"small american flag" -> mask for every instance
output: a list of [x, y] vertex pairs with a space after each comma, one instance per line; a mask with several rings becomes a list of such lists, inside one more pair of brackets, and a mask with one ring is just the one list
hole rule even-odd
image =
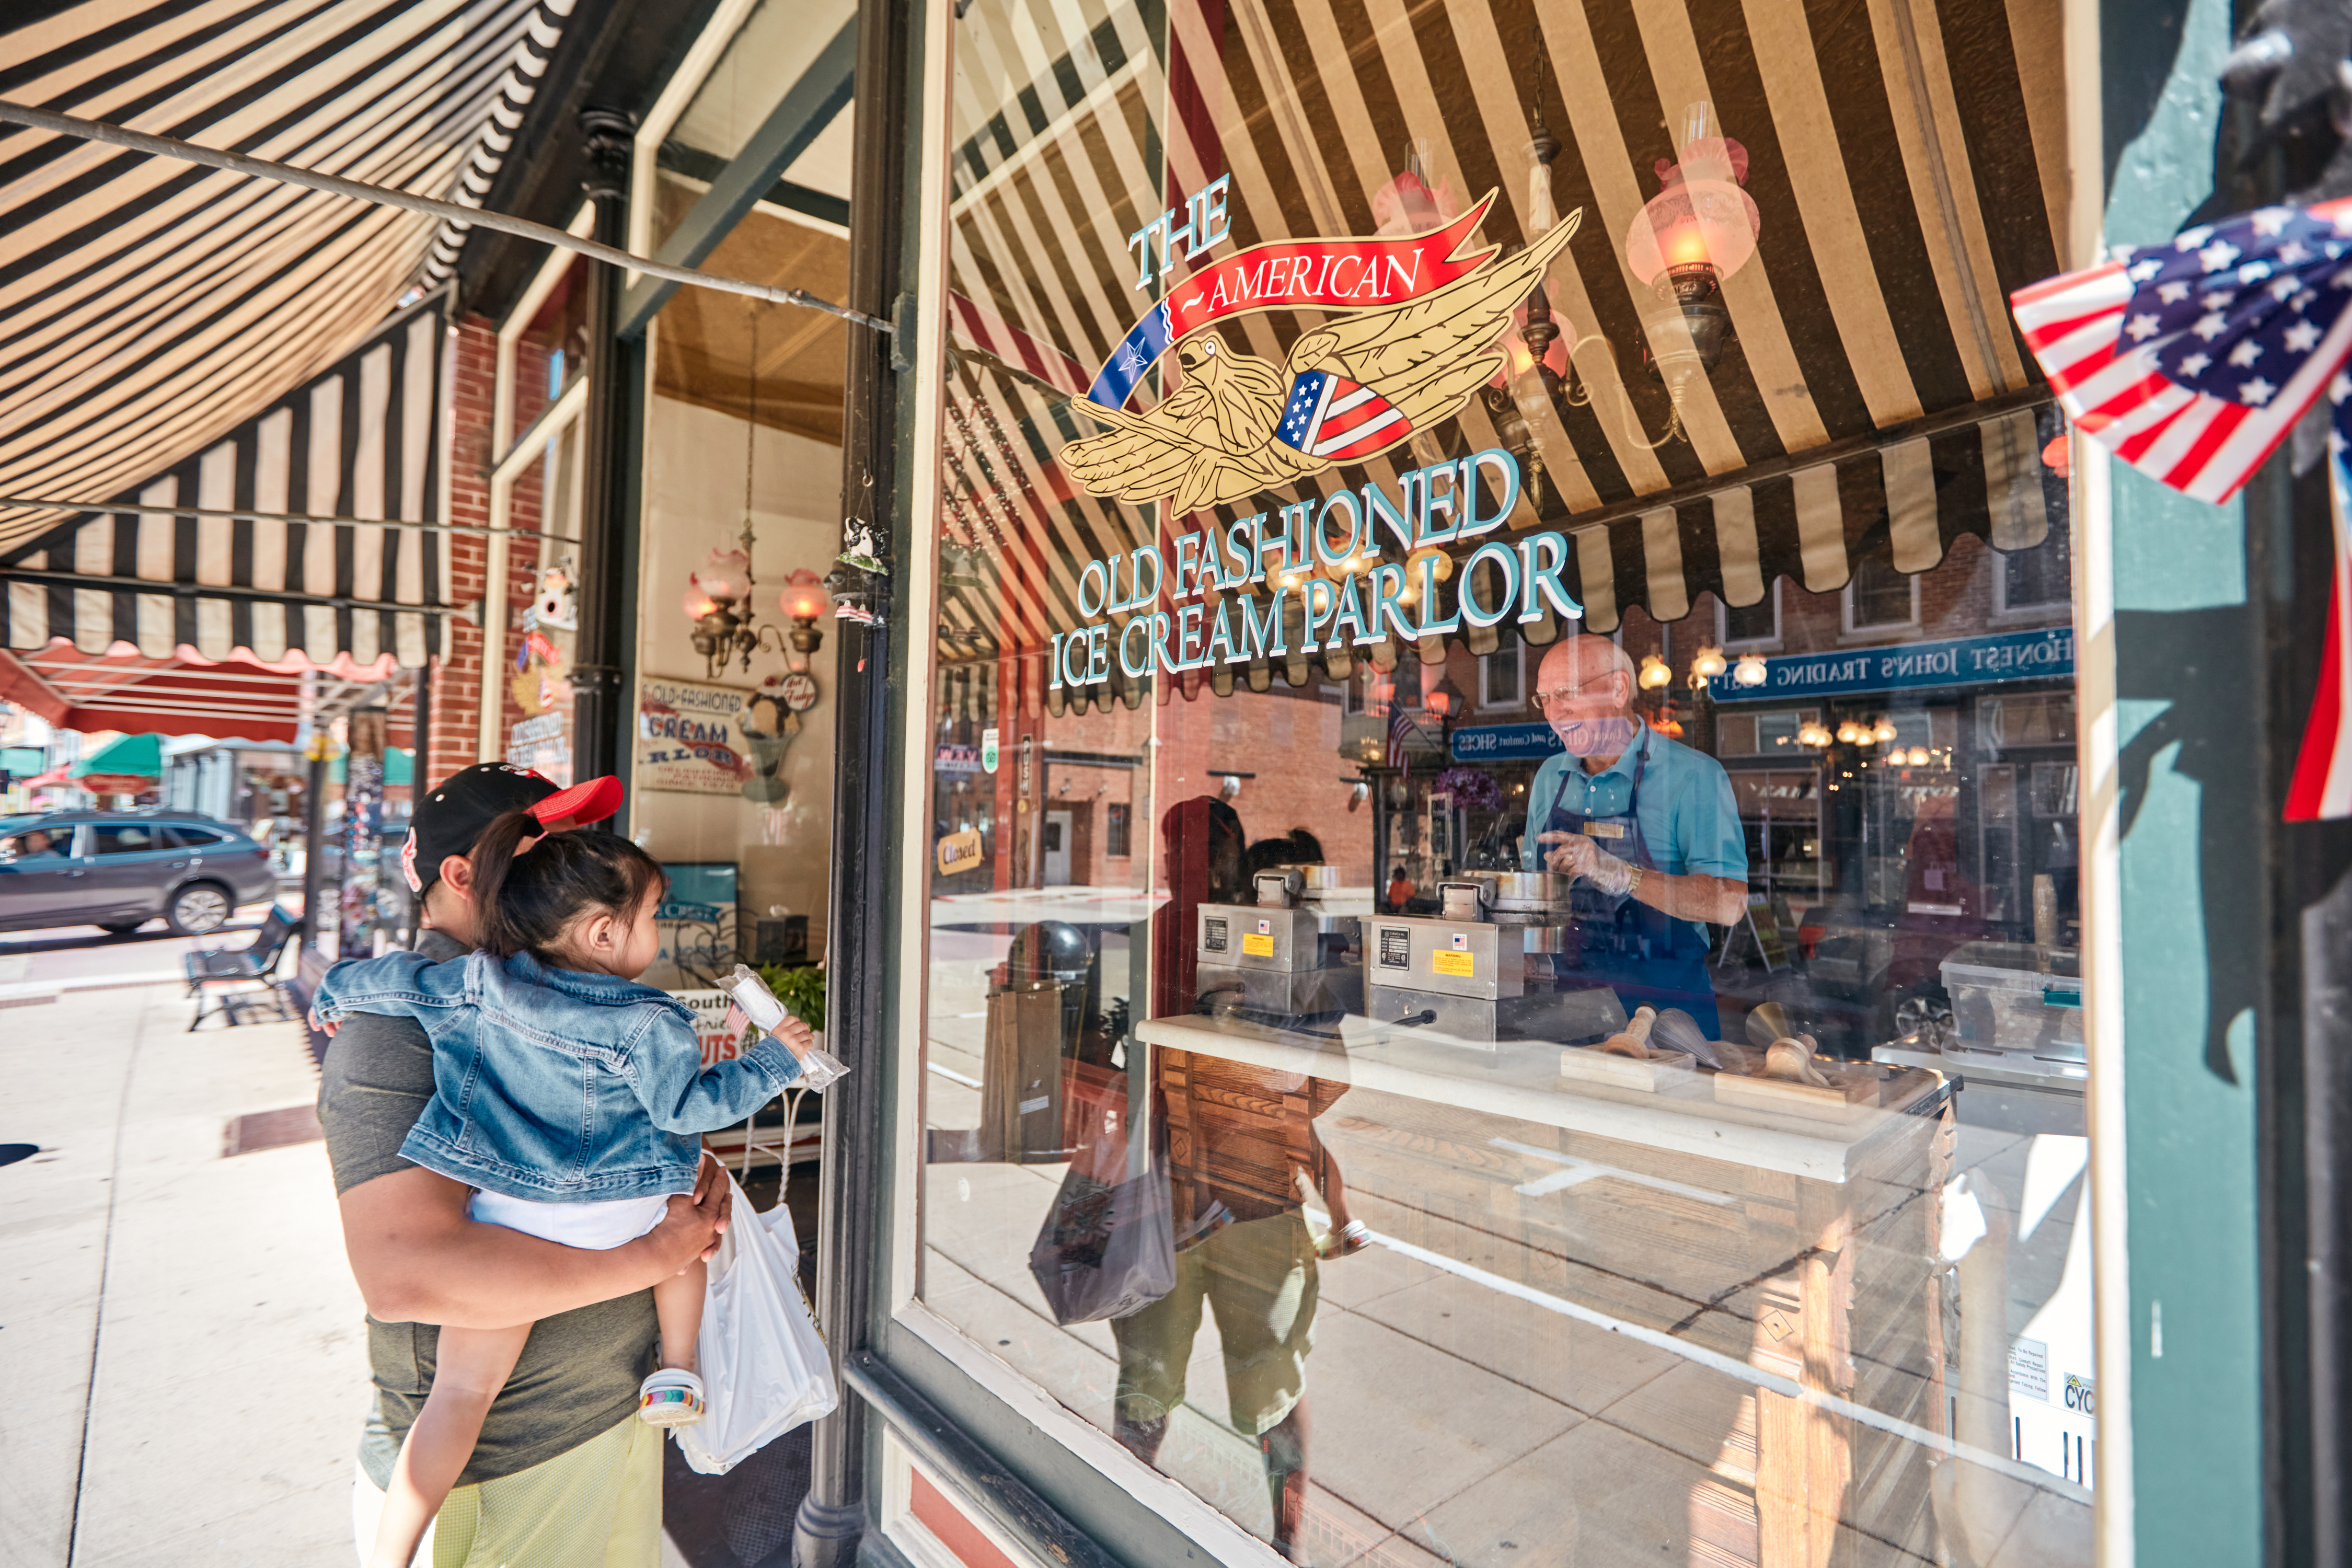
[[1409, 754], [1406, 742], [1415, 729], [1414, 722], [1402, 702], [1393, 702], [1391, 706], [1388, 737], [1387, 763], [1391, 767], [1409, 773]]
[[2335, 546], [2328, 615], [2319, 682], [2288, 790], [2284, 816], [2287, 822], [2352, 818], [2352, 679], [2347, 679], [2347, 661], [2352, 661], [2352, 538], [2347, 538], [2347, 507], [2352, 505], [2352, 476], [2346, 471], [2347, 455], [2339, 448], [2331, 464], [2331, 492]]
[[2216, 503], [2231, 498], [2324, 391], [2336, 405], [2340, 438], [2352, 384], [2341, 374], [2352, 338], [2352, 198], [2307, 208], [2274, 207], [2186, 231], [2166, 244], [2115, 250], [2105, 264], [2019, 289], [2011, 301], [2023, 335], [2075, 425], [2125, 461], [2185, 494]]
[[2219, 504], [2234, 495], [2325, 392], [2330, 401], [2335, 561], [2320, 683], [2284, 805], [2287, 821], [2352, 817], [2352, 543], [2346, 516], [2352, 500], [2352, 197], [2304, 208], [2275, 206], [2189, 229], [2159, 246], [2116, 248], [2105, 265], [2050, 279], [2011, 296], [2018, 325], [2074, 425], [2125, 462], [2189, 496]]
[[1335, 462], [1349, 462], [1376, 453], [1410, 434], [1412, 426], [1406, 417], [1372, 389], [1324, 371], [1308, 371], [1297, 376], [1276, 437], [1309, 456]]

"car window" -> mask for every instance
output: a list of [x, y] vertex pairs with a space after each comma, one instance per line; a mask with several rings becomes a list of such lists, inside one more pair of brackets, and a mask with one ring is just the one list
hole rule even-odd
[[103, 825], [93, 828], [94, 846], [91, 853], [100, 856], [143, 852], [168, 847], [156, 825], [141, 823]]
[[0, 853], [20, 861], [39, 858], [62, 858], [70, 850], [72, 828], [68, 826], [51, 829], [32, 829], [0, 839]]
[[199, 848], [228, 842], [228, 836], [225, 833], [187, 825], [175, 825], [162, 828], [166, 840], [180, 847]]

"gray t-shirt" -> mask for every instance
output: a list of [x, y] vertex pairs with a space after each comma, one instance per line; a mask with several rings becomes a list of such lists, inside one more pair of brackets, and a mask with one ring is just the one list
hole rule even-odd
[[[517, 1473], [603, 1434], [634, 1412], [642, 1378], [653, 1369], [658, 1327], [649, 1289], [541, 1320], [534, 1325], [516, 1368], [490, 1409], [459, 1485], [477, 1483]], [[319, 1108], [338, 1193], [414, 1165], [398, 1150], [434, 1092], [430, 1043], [422, 1027], [410, 1018], [356, 1015], [342, 1025], [325, 1056]], [[362, 1468], [378, 1487], [387, 1486], [398, 1448], [432, 1384], [438, 1331], [435, 1325], [385, 1323], [367, 1319], [370, 1362], [375, 1392], [360, 1453]], [[417, 948], [436, 961], [463, 955], [466, 950], [442, 934], [427, 931]]]

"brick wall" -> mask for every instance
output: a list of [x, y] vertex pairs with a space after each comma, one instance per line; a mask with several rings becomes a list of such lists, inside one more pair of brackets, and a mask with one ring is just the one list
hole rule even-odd
[[[491, 322], [470, 314], [460, 319], [455, 342], [453, 432], [449, 459], [450, 522], [480, 527], [488, 523], [488, 481], [496, 362], [496, 332]], [[427, 782], [436, 782], [478, 760], [478, 715], [483, 686], [484, 627], [450, 616], [444, 621], [444, 647], [432, 683], [431, 737], [423, 772]], [[478, 532], [446, 535], [451, 568], [451, 602], [462, 605], [485, 599], [488, 539]]]

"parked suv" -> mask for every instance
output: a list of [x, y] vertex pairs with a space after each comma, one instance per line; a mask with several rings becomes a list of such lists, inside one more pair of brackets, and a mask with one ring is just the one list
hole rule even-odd
[[267, 901], [274, 896], [276, 880], [268, 852], [240, 829], [193, 813], [62, 812], [9, 823], [0, 833], [0, 931], [93, 922], [114, 935], [127, 934], [159, 915], [180, 935], [202, 934], [222, 926], [239, 905]]

